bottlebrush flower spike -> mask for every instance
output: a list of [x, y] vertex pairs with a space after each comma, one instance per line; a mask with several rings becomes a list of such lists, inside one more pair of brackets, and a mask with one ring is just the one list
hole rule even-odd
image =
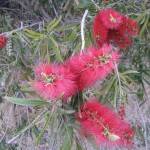
[[101, 103], [99, 103], [97, 99], [93, 99], [90, 101], [85, 102], [84, 106], [81, 106], [81, 111], [80, 113], [76, 112], [75, 115], [76, 118], [80, 126], [80, 130], [84, 130], [87, 135], [93, 137], [97, 144], [101, 145], [110, 146], [124, 146], [128, 147], [132, 145], [132, 141], [131, 141], [134, 135], [134, 131], [130, 126], [129, 124], [124, 121], [120, 119], [119, 119], [118, 115], [113, 112], [110, 108], [105, 105]]
[[101, 48], [97, 48], [93, 46], [91, 46], [88, 50], [84, 50], [82, 53], [72, 57], [66, 62], [66, 66], [70, 68], [73, 73], [76, 74], [76, 80], [78, 84], [79, 91], [81, 91], [86, 88], [87, 88], [93, 84], [99, 79], [103, 80], [108, 74], [110, 74], [115, 67], [115, 62], [117, 62], [119, 60], [120, 56], [118, 52], [117, 51], [110, 53], [112, 47], [109, 45], [104, 44]]
[[35, 66], [35, 71], [37, 75], [37, 79], [39, 79], [33, 83], [33, 87], [40, 95], [46, 99], [51, 100], [57, 99], [58, 98], [62, 98], [65, 102], [67, 99], [67, 98], [73, 95], [77, 92], [77, 88], [76, 83], [74, 80], [75, 77], [74, 74], [72, 74], [68, 68], [65, 68], [61, 65], [47, 64], [49, 63], [45, 63], [41, 64], [36, 67]]
[[104, 26], [99, 15], [99, 13], [95, 18], [93, 24], [93, 34], [95, 39], [99, 46], [101, 46], [103, 43], [107, 43], [108, 33], [108, 31]]
[[122, 33], [132, 36], [137, 36], [139, 30], [139, 26], [138, 26], [137, 22], [124, 15], [122, 17], [122, 24], [118, 27], [118, 31], [120, 32], [124, 32]]
[[109, 39], [112, 40], [113, 40], [114, 44], [115, 45], [119, 47], [119, 48], [124, 50], [128, 48], [128, 45], [129, 47], [132, 43], [132, 41], [125, 35], [121, 32], [120, 32], [117, 30], [113, 30], [109, 32]]
[[7, 37], [0, 35], [0, 48], [2, 48], [6, 46], [6, 43], [8, 39]]
[[122, 118], [122, 121], [125, 117], [125, 104], [123, 103], [122, 102], [120, 108], [119, 106], [118, 114], [121, 120]]
[[105, 27], [105, 28], [110, 29], [117, 29], [117, 27], [119, 27], [121, 25], [122, 21], [122, 15], [118, 12], [113, 9], [109, 8], [111, 9], [105, 9], [101, 11], [98, 15], [102, 21], [102, 22]]
[[126, 36], [137, 36], [139, 29], [137, 22], [122, 14], [113, 9], [109, 8], [110, 9], [105, 9], [99, 12], [94, 19], [92, 28], [94, 37], [98, 45], [99, 46], [103, 46], [101, 45], [105, 43], [109, 44], [112, 40], [113, 38], [113, 43], [121, 49], [127, 49], [130, 44], [131, 46], [131, 40]]

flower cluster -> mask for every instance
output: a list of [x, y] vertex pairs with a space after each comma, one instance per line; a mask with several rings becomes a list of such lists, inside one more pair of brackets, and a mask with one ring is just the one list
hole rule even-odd
[[116, 46], [117, 46], [121, 49], [125, 49], [129, 46], [130, 46], [132, 42], [131, 42], [130, 38], [127, 37], [130, 36], [137, 36], [139, 29], [137, 22], [122, 14], [110, 8], [109, 9], [105, 9], [99, 12], [96, 16], [93, 22], [93, 33], [96, 41], [99, 47], [105, 43], [109, 43], [112, 41], [114, 42]]
[[54, 100], [60, 98], [61, 98], [65, 101], [71, 96], [75, 94], [77, 90], [76, 82], [74, 81], [75, 77], [73, 73], [68, 69], [61, 65], [57, 65], [45, 63], [41, 64], [39, 64], [36, 68], [35, 66], [35, 71], [37, 75], [37, 82], [36, 80], [33, 84], [33, 88], [43, 97], [48, 100]]
[[120, 107], [119, 108], [118, 113], [119, 117], [123, 120], [125, 116], [125, 104], [122, 102]]
[[83, 134], [83, 136], [92, 136], [92, 138], [94, 138], [97, 144], [101, 145], [112, 146], [124, 146], [128, 147], [132, 145], [131, 139], [132, 139], [134, 135], [134, 131], [130, 126], [129, 124], [118, 118], [120, 117], [116, 114], [109, 108], [105, 105], [101, 103], [99, 103], [97, 99], [93, 99], [84, 103], [84, 106], [81, 106], [81, 112], [76, 112], [75, 115], [76, 119], [77, 119], [79, 124], [81, 128], [81, 134]]
[[53, 100], [58, 98], [62, 98], [63, 100], [67, 100], [69, 97], [74, 95], [78, 92], [83, 90], [84, 89], [89, 87], [93, 84], [99, 79], [104, 79], [115, 67], [115, 63], [119, 60], [120, 56], [118, 52], [117, 51], [110, 53], [110, 52], [112, 48], [110, 45], [103, 45], [103, 47], [99, 48], [92, 46], [87, 50], [86, 50], [82, 53], [76, 55], [67, 60], [64, 65], [57, 65], [45, 63], [41, 64], [34, 68], [37, 75], [37, 79], [38, 80], [33, 83], [33, 87], [40, 95], [46, 99], [50, 99]]
[[97, 48], [93, 46], [92, 46], [87, 50], [84, 51], [80, 54], [74, 56], [69, 59], [66, 63], [67, 68], [71, 68], [70, 69], [76, 76], [76, 80], [78, 84], [78, 90], [81, 91], [86, 88], [90, 87], [93, 84], [98, 80], [100, 79], [103, 80], [108, 74], [112, 72], [112, 71], [115, 67], [115, 63], [119, 60], [120, 56], [118, 52], [117, 51], [110, 53], [110, 52], [112, 49], [111, 45], [108, 45], [104, 44], [101, 48]]
[[[37, 80], [33, 84], [33, 88], [43, 97], [48, 101], [57, 99], [61, 98], [65, 103], [68, 99], [68, 98], [90, 87], [99, 80], [104, 80], [108, 74], [110, 74], [115, 68], [115, 63], [119, 61], [121, 56], [117, 49], [113, 49], [109, 42], [113, 41], [120, 49], [125, 49], [131, 44], [131, 40], [127, 36], [136, 36], [138, 32], [138, 27], [137, 23], [126, 16], [112, 9], [105, 9], [98, 13], [95, 18], [93, 24], [93, 31], [98, 47], [92, 46], [85, 50], [71, 57], [62, 65], [58, 64], [46, 63], [42, 63], [35, 67], [35, 72], [37, 76]], [[134, 130], [130, 126], [129, 124], [124, 121], [125, 109], [124, 105], [121, 106], [119, 112], [118, 110], [118, 115], [106, 106], [100, 103], [95, 99], [85, 102], [83, 106], [80, 108], [81, 112], [76, 112], [75, 116], [80, 126], [80, 133], [85, 136], [92, 136], [98, 144], [102, 145], [113, 146], [129, 146], [132, 144], [131, 140], [134, 134]]]
[[8, 38], [4, 36], [0, 35], [0, 48], [4, 48], [6, 45]]

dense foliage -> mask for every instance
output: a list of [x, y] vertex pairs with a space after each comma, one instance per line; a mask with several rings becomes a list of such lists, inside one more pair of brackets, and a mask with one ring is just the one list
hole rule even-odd
[[[13, 0], [0, 6], [0, 49], [0, 132], [0, 149], [40, 149], [55, 149], [68, 150], [72, 149], [76, 150], [85, 149], [105, 149], [105, 146], [114, 146], [113, 142], [119, 141], [122, 150], [127, 138], [130, 146], [133, 141], [132, 149], [150, 149], [150, 127], [148, 123], [150, 114], [149, 109], [150, 108], [148, 91], [150, 86], [150, 57], [149, 42], [150, 38], [149, 33], [149, 5], [148, 1], [132, 0], [128, 1], [116, 0], [81, 0], [52, 0]], [[103, 25], [99, 26], [94, 22], [95, 15], [106, 8], [111, 8], [129, 17], [130, 20], [124, 17], [125, 26], [121, 25], [120, 19], [116, 13], [111, 10], [111, 13], [118, 17], [117, 24], [111, 27], [107, 21], [108, 17], [104, 11], [100, 16], [104, 16]], [[114, 39], [115, 46], [125, 50], [116, 51], [115, 47], [112, 54], [108, 54], [111, 46], [105, 45], [102, 49], [98, 47], [109, 41], [110, 39]], [[109, 140], [108, 145], [96, 146], [91, 135], [93, 135], [95, 140], [98, 145], [105, 141], [104, 134]], [[99, 117], [103, 117], [108, 126], [100, 129]], [[118, 62], [121, 56], [117, 69], [112, 63], [108, 66], [108, 61], [112, 62], [111, 58]], [[123, 31], [128, 35], [123, 35], [115, 36], [116, 30]], [[92, 64], [95, 68], [96, 72], [93, 77], [93, 71], [87, 69]], [[95, 101], [84, 102], [92, 97], [98, 97]], [[57, 88], [53, 89], [49, 86], [55, 81]], [[105, 69], [97, 68], [99, 61]], [[88, 11], [86, 16], [82, 28], [83, 15]], [[139, 32], [135, 31], [132, 27], [137, 28], [137, 23], [139, 26]], [[97, 34], [103, 37], [103, 41], [99, 41]], [[129, 136], [124, 137], [124, 132], [128, 130]], [[103, 136], [98, 136], [97, 131], [103, 132]], [[119, 43], [120, 37], [127, 42]], [[131, 26], [130, 30], [125, 30], [127, 25]], [[43, 87], [43, 81], [49, 88]], [[111, 133], [108, 127], [109, 126], [113, 128]], [[135, 132], [134, 140], [130, 141]], [[117, 122], [116, 126], [110, 121]], [[93, 115], [96, 109], [98, 114]], [[120, 119], [115, 115], [119, 113]], [[120, 127], [121, 133], [116, 129]], [[83, 37], [84, 35], [85, 45], [83, 43]], [[88, 67], [85, 70], [85, 63]], [[86, 122], [84, 118], [89, 118]], [[111, 35], [107, 40], [108, 34]], [[94, 65], [92, 62], [94, 56]], [[110, 67], [107, 71], [106, 67]], [[69, 68], [73, 68], [71, 72]], [[111, 21], [114, 22], [114, 17]], [[130, 21], [135, 19], [135, 22]], [[102, 55], [102, 50], [105, 55]], [[120, 138], [124, 139], [121, 142]], [[99, 31], [100, 28], [104, 29]], [[56, 76], [51, 75], [52, 73]]]

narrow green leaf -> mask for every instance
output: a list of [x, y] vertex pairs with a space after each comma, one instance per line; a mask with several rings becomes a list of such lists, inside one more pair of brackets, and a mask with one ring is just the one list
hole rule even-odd
[[115, 87], [114, 100], [114, 107], [116, 110], [117, 106], [117, 100], [118, 90], [119, 88], [117, 84], [119, 83], [117, 82], [115, 82], [114, 87]]
[[24, 30], [28, 35], [30, 37], [36, 39], [41, 39], [45, 36], [43, 34], [39, 33], [36, 32], [28, 29], [24, 29]]
[[37, 142], [39, 145], [39, 141], [40, 142], [46, 128], [50, 120], [51, 116], [51, 115], [48, 114], [46, 118], [46, 122], [42, 130], [37, 138]]
[[59, 24], [62, 18], [61, 16], [58, 20], [54, 20], [56, 21], [52, 23], [54, 24], [49, 24], [48, 29], [48, 33], [50, 31]]
[[136, 21], [139, 22], [142, 18], [143, 20], [143, 18], [146, 14], [146, 12], [143, 12], [142, 14], [137, 17]]
[[59, 110], [61, 113], [62, 114], [72, 114], [76, 111], [74, 110], [67, 110], [59, 108]]
[[107, 93], [111, 91], [110, 88], [111, 90], [111, 86], [112, 88], [115, 83], [117, 76], [115, 76], [111, 78], [105, 83], [110, 83], [108, 84], [107, 84], [99, 90], [95, 90], [95, 93], [98, 94], [102, 95]]
[[129, 70], [127, 71], [126, 71], [120, 74], [122, 74], [122, 75], [135, 73], [140, 73], [137, 71], [133, 70]]
[[135, 128], [136, 132], [143, 141], [144, 141], [144, 134], [141, 130], [140, 127], [136, 126]]
[[70, 24], [65, 26], [61, 26], [57, 28], [54, 29], [57, 31], [62, 31], [70, 29], [77, 26], [79, 23], [72, 23], [74, 24]]
[[140, 31], [139, 36], [140, 38], [143, 34], [148, 24], [149, 20], [149, 14], [146, 18], [145, 22], [141, 30]]
[[72, 144], [71, 142], [70, 144], [70, 141], [68, 137], [69, 136], [66, 136], [63, 144], [60, 148], [60, 150], [71, 150]]
[[78, 142], [77, 144], [77, 146], [76, 150], [83, 150], [82, 144], [81, 146]]
[[71, 44], [74, 43], [74, 42], [77, 37], [76, 29], [74, 29], [71, 33], [69, 37], [69, 44], [70, 42], [69, 46], [73, 45]]
[[126, 75], [123, 77], [125, 77], [127, 81], [131, 82], [132, 84], [137, 85], [137, 84], [133, 79]]
[[27, 99], [17, 98], [9, 97], [5, 96], [5, 99], [8, 101], [18, 105], [27, 106], [35, 106], [46, 105], [50, 104], [48, 102], [40, 100]]
[[48, 24], [47, 29], [49, 30], [50, 27], [56, 22], [56, 18], [55, 18]]
[[21, 88], [21, 91], [26, 92], [33, 92], [36, 91], [32, 88]]
[[63, 62], [62, 56], [61, 56], [59, 48], [57, 43], [51, 35], [50, 38], [50, 39], [53, 45], [53, 48], [57, 58], [60, 62]]

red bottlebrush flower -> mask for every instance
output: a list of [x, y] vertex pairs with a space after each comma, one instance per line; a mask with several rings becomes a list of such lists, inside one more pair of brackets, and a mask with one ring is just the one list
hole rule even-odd
[[93, 34], [96, 41], [99, 46], [100, 46], [105, 43], [107, 42], [108, 32], [108, 31], [104, 26], [102, 22], [99, 14], [98, 13], [93, 22]]
[[119, 117], [123, 120], [125, 116], [125, 106], [123, 102], [119, 108], [118, 113]]
[[40, 95], [46, 99], [51, 100], [58, 99], [56, 98], [61, 98], [66, 101], [68, 97], [72, 96], [73, 95], [77, 92], [77, 88], [76, 83], [74, 80], [74, 74], [71, 73], [69, 69], [65, 68], [61, 65], [57, 65], [45, 63], [46, 64], [40, 64], [39, 66], [35, 67], [35, 71], [37, 74], [37, 76], [38, 80], [33, 83], [33, 87]]
[[8, 39], [7, 37], [0, 35], [0, 48], [2, 48], [6, 46], [6, 43]]
[[129, 124], [124, 121], [119, 119], [118, 115], [113, 112], [110, 108], [103, 104], [98, 102], [96, 99], [93, 99], [93, 100], [85, 102], [84, 106], [80, 107], [81, 111], [80, 113], [76, 112], [75, 115], [76, 118], [80, 126], [88, 136], [92, 136], [96, 142], [96, 143], [100, 145], [113, 146], [124, 146], [128, 147], [132, 145], [132, 141], [131, 141], [134, 135], [134, 131], [130, 126]]
[[94, 37], [98, 45], [98, 46], [102, 46], [105, 43], [109, 43], [112, 38], [114, 42], [120, 49], [127, 49], [128, 46], [132, 44], [131, 40], [125, 35], [133, 36], [137, 36], [139, 29], [137, 22], [131, 19], [126, 16], [121, 14], [113, 9], [109, 8], [110, 9], [105, 9], [99, 12], [96, 16], [93, 22], [93, 31]]
[[78, 85], [79, 91], [81, 91], [86, 88], [90, 86], [95, 83], [98, 79], [104, 79], [115, 67], [114, 63], [119, 60], [120, 56], [117, 51], [113, 52], [110, 55], [111, 46], [109, 45], [104, 45], [100, 48], [91, 47], [87, 50], [83, 51], [83, 53], [77, 55], [72, 57], [66, 64], [68, 66], [69, 66], [74, 74], [76, 74]]
[[137, 22], [131, 19], [124, 15], [122, 17], [122, 24], [118, 27], [118, 31], [124, 33], [122, 34], [126, 34], [132, 36], [137, 36], [139, 29]]
[[116, 29], [121, 25], [122, 21], [122, 15], [118, 12], [113, 9], [109, 8], [111, 9], [105, 9], [103, 10], [98, 14], [102, 21], [104, 26], [108, 29]]
[[124, 49], [124, 50], [128, 48], [128, 45], [129, 47], [132, 43], [132, 41], [122, 33], [117, 30], [113, 30], [109, 32], [109, 39], [111, 40], [112, 39], [114, 41], [115, 45], [119, 47], [120, 49]]

